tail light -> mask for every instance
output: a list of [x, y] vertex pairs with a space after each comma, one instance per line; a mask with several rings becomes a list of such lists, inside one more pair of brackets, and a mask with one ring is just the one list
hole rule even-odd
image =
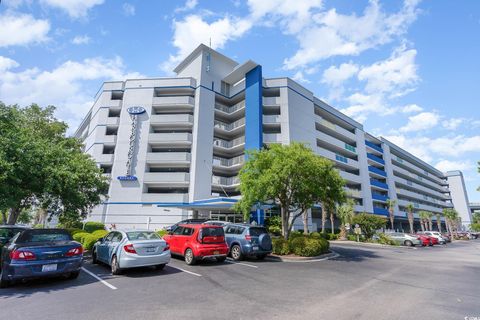
[[135, 249], [132, 244], [127, 244], [129, 245], [126, 245], [123, 247], [126, 252], [129, 253], [135, 254], [137, 253]]
[[163, 250], [163, 251], [167, 251], [170, 250], [170, 247], [167, 243], [166, 245]]
[[15, 250], [11, 252], [10, 253], [10, 258], [13, 260], [35, 260], [36, 258], [35, 254], [33, 252], [27, 251], [21, 251]]
[[245, 239], [248, 241], [251, 241], [252, 237], [249, 235], [245, 235]]
[[67, 257], [71, 257], [76, 256], [83, 254], [83, 247], [80, 246], [80, 247], [73, 248], [69, 250], [66, 254]]

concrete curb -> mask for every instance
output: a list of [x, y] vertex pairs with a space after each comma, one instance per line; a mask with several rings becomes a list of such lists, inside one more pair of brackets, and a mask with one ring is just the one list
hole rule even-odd
[[330, 249], [330, 253], [324, 254], [318, 256], [312, 257], [287, 257], [275, 255], [271, 255], [265, 258], [265, 260], [273, 261], [278, 262], [286, 262], [301, 263], [314, 262], [327, 260], [341, 256], [336, 252]]
[[413, 249], [417, 249], [416, 247], [398, 246], [389, 245], [374, 243], [363, 242], [349, 241], [333, 240], [329, 242], [332, 244], [340, 244], [356, 246], [374, 247], [387, 248], [392, 248], [399, 249], [397, 248], [404, 249], [409, 249], [409, 250]]

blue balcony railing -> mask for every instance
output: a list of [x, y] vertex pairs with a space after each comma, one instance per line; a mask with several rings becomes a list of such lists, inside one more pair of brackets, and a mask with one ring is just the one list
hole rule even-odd
[[335, 157], [337, 161], [342, 161], [340, 162], [348, 163], [348, 159], [346, 157], [336, 154]]
[[388, 177], [387, 176], [386, 172], [382, 170], [372, 166], [369, 166], [368, 168], [370, 172], [380, 175], [384, 177]]
[[370, 153], [367, 153], [367, 158], [368, 158], [379, 163], [383, 165], [385, 165], [385, 161], [381, 158]]
[[365, 144], [369, 147], [373, 149], [383, 153], [383, 149], [379, 146], [378, 146], [375, 144], [367, 140], [365, 140]]
[[380, 201], [387, 201], [388, 197], [388, 196], [380, 194], [381, 193], [372, 192], [372, 199]]
[[373, 208], [374, 214], [388, 216], [389, 214], [388, 209], [379, 207], [375, 207]]
[[371, 179], [370, 182], [371, 185], [374, 186], [388, 190], [388, 186], [387, 184], [382, 182], [375, 179]]

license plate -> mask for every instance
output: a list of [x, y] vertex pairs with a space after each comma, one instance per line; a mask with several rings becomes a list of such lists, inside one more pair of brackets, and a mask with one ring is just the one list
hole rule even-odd
[[155, 249], [157, 248], [153, 247], [148, 247], [150, 248], [146, 248], [146, 252], [151, 253], [151, 252], [155, 252]]
[[215, 255], [217, 255], [221, 252], [217, 251], [213, 251], [214, 256]]
[[47, 272], [56, 271], [57, 269], [57, 264], [50, 264], [46, 265], [43, 265], [42, 268], [42, 272]]
[[253, 250], [259, 250], [259, 247], [257, 246], [253, 246]]

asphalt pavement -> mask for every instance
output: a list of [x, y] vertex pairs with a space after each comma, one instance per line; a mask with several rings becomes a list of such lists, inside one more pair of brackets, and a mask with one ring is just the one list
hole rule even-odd
[[464, 319], [468, 317], [480, 319], [480, 240], [454, 242], [448, 245], [422, 248], [359, 246], [354, 244], [333, 244], [331, 248], [340, 255], [329, 260], [300, 262], [285, 262], [248, 260], [238, 263], [228, 260], [224, 263], [205, 262], [195, 266], [187, 266], [181, 259], [174, 259], [161, 271], [145, 268], [131, 270], [120, 276], [112, 276], [106, 266], [93, 265], [87, 260], [78, 279], [74, 280], [51, 279], [31, 281], [0, 290], [0, 319], [49, 319], [87, 320], [120, 319], [365, 319]]

